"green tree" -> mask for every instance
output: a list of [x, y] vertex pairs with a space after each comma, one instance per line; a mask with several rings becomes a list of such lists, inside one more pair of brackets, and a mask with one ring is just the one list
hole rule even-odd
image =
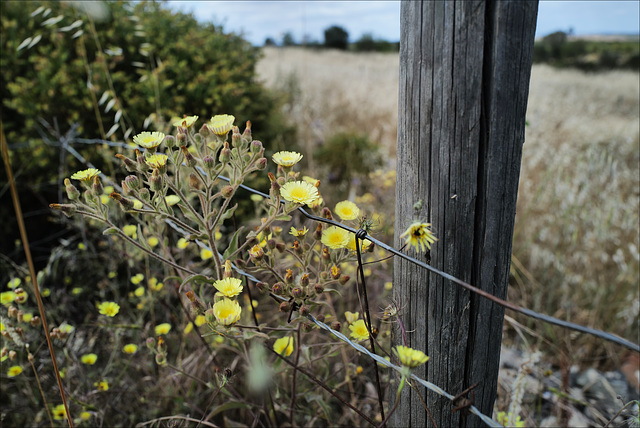
[[347, 31], [341, 27], [337, 26], [333, 26], [328, 28], [324, 32], [324, 40], [325, 47], [346, 50], [348, 46], [348, 42], [349, 36]]

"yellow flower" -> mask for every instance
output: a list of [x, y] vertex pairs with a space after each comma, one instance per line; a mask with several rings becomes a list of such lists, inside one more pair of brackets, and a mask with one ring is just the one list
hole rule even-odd
[[144, 280], [144, 275], [141, 273], [139, 273], [134, 276], [130, 280], [132, 284], [137, 285]]
[[16, 297], [16, 293], [12, 291], [8, 291], [0, 293], [0, 302], [1, 304], [6, 306], [13, 302], [14, 301]]
[[359, 217], [360, 211], [356, 204], [350, 201], [342, 201], [337, 203], [334, 210], [335, 214], [339, 216], [343, 220], [353, 220]]
[[157, 325], [155, 328], [155, 334], [159, 336], [168, 334], [168, 333], [171, 329], [171, 325], [168, 323], [164, 323]]
[[[502, 426], [506, 427], [508, 426], [518, 428], [525, 426], [525, 421], [522, 421], [520, 416], [516, 416], [515, 421], [512, 414], [513, 413], [507, 413], [502, 411], [497, 413], [497, 420]], [[510, 418], [512, 422], [509, 421]], [[515, 423], [515, 425], [512, 424]]]
[[90, 168], [85, 170], [79, 171], [75, 173], [71, 176], [71, 180], [72, 179], [80, 180], [86, 183], [90, 183], [93, 179], [94, 177], [99, 175], [102, 172], [99, 170], [94, 168]]
[[232, 298], [240, 294], [243, 289], [242, 282], [240, 279], [228, 277], [221, 280], [217, 280], [213, 285], [221, 294], [227, 297]]
[[141, 297], [144, 295], [145, 289], [144, 287], [140, 286], [134, 290], [134, 295], [137, 297]]
[[276, 153], [272, 156], [272, 160], [277, 164], [286, 167], [290, 167], [298, 163], [303, 157], [303, 155], [299, 153], [290, 151], [282, 151]]
[[168, 159], [167, 155], [161, 154], [155, 154], [151, 156], [150, 156], [145, 159], [147, 164], [151, 167], [154, 168], [159, 169], [162, 174], [163, 171], [163, 167], [165, 167], [167, 163], [167, 159]]
[[432, 244], [437, 240], [429, 229], [431, 225], [430, 223], [422, 223], [418, 221], [411, 224], [405, 232], [400, 237], [402, 238], [406, 236], [405, 244], [410, 246], [414, 246], [417, 251], [425, 251], [425, 247], [430, 250]]
[[330, 248], [334, 249], [345, 248], [349, 244], [350, 234], [349, 232], [343, 229], [336, 226], [331, 226], [323, 231], [321, 241], [324, 245]]
[[90, 419], [91, 417], [91, 413], [86, 411], [84, 411], [80, 413], [80, 419], [84, 421], [86, 421]]
[[75, 328], [65, 322], [64, 322], [58, 326], [58, 330], [63, 333], [65, 334], [69, 334], [75, 330]]
[[122, 227], [122, 231], [128, 236], [134, 239], [138, 238], [137, 237], [137, 226], [135, 225], [126, 225]]
[[142, 202], [136, 199], [133, 202], [133, 208], [137, 210], [142, 209], [143, 205]]
[[362, 366], [357, 366], [356, 369], [356, 374], [358, 375], [362, 374], [364, 370]]
[[161, 144], [165, 136], [165, 134], [161, 132], [143, 132], [133, 137], [133, 141], [140, 146], [147, 149], [151, 149], [155, 148]]
[[193, 332], [194, 324], [192, 322], [189, 322], [185, 327], [183, 330], [183, 334], [189, 334], [192, 330]]
[[26, 302], [28, 297], [28, 292], [27, 294], [26, 290], [22, 289], [22, 291], [20, 292], [15, 293], [15, 302], [21, 304], [25, 303]]
[[123, 348], [123, 352], [127, 354], [135, 354], [137, 351], [138, 347], [136, 344], [130, 343], [131, 344], [126, 344]]
[[320, 180], [317, 179], [309, 176], [303, 176], [303, 181], [307, 182], [315, 186], [315, 187], [319, 187], [320, 183]]
[[108, 275], [107, 275], [109, 279], [112, 279], [116, 277], [117, 275], [117, 273], [113, 271], [108, 272]]
[[228, 326], [238, 321], [240, 317], [241, 312], [241, 308], [239, 304], [234, 300], [224, 298], [214, 304], [213, 308], [213, 312], [215, 317], [218, 322], [226, 326]]
[[104, 381], [96, 382], [95, 381], [94, 386], [96, 386], [98, 391], [106, 391], [109, 389], [109, 385], [108, 382], [103, 380]]
[[233, 122], [235, 121], [235, 117], [231, 115], [217, 115], [212, 117], [209, 124], [209, 128], [211, 131], [213, 133], [220, 136], [225, 136], [233, 126]]
[[9, 368], [7, 372], [7, 376], [11, 378], [11, 377], [15, 377], [21, 374], [22, 372], [23, 371], [21, 366], [13, 366]]
[[78, 295], [82, 293], [83, 289], [80, 287], [74, 287], [71, 291], [72, 295]]
[[200, 252], [200, 256], [202, 260], [207, 260], [213, 257], [213, 252], [210, 250], [205, 248], [201, 248]]
[[81, 356], [81, 363], [89, 365], [94, 365], [97, 360], [97, 355], [93, 353], [89, 353], [91, 354], [86, 354]]
[[399, 345], [394, 348], [394, 352], [400, 360], [402, 365], [411, 368], [416, 367], [428, 361], [429, 357], [421, 351], [412, 349], [412, 348]]
[[97, 307], [101, 315], [102, 314], [111, 317], [113, 317], [118, 314], [120, 307], [117, 303], [109, 301], [108, 301], [100, 303]]
[[349, 311], [346, 311], [344, 315], [346, 315], [345, 316], [347, 323], [351, 324], [355, 323], [358, 319], [359, 315], [359, 312], [353, 313]]
[[319, 196], [317, 188], [310, 184], [303, 181], [297, 181], [295, 182], [288, 182], [283, 185], [280, 190], [281, 195], [284, 200], [297, 203], [302, 205], [314, 202]]
[[186, 116], [182, 118], [175, 118], [172, 124], [175, 127], [181, 126], [184, 127], [188, 127], [192, 126], [197, 120], [198, 116], [193, 115], [195, 116]]
[[385, 282], [384, 286], [385, 290], [389, 291], [392, 290], [393, 286], [392, 282], [388, 281], [389, 282]]
[[176, 195], [167, 195], [166, 197], [165, 195], [165, 200], [169, 206], [173, 206], [180, 202], [180, 198]]
[[206, 323], [206, 319], [204, 315], [199, 315], [195, 317], [194, 324], [199, 327], [200, 327]]
[[184, 238], [180, 238], [176, 244], [179, 249], [184, 249], [188, 246], [189, 242]]
[[29, 313], [24, 313], [23, 316], [23, 321], [26, 323], [30, 322], [33, 318], [33, 314]]
[[20, 278], [13, 278], [7, 283], [7, 287], [11, 289], [14, 289], [20, 285], [22, 281], [21, 280]]
[[308, 233], [308, 229], [305, 227], [301, 228], [303, 229], [298, 229], [294, 227], [291, 227], [290, 232], [290, 234], [296, 237], [303, 237]]
[[314, 201], [312, 203], [308, 204], [309, 207], [313, 209], [321, 207], [324, 203], [324, 201], [320, 194], [319, 194], [318, 198]]
[[285, 336], [276, 340], [273, 346], [273, 350], [277, 353], [282, 356], [287, 357], [291, 355], [294, 349], [294, 342], [293, 338], [289, 336]]
[[83, 243], [78, 243], [77, 248], [82, 251], [86, 250], [86, 245]]
[[55, 406], [52, 410], [53, 418], [56, 420], [64, 420], [67, 416], [64, 404], [62, 404]]
[[148, 283], [149, 287], [152, 291], [159, 291], [163, 288], [164, 284], [161, 282], [159, 282], [157, 278], [153, 277], [151, 278], [150, 278]]
[[369, 338], [369, 335], [364, 321], [365, 320], [361, 319], [348, 326], [351, 331], [350, 337], [357, 340], [365, 340]]

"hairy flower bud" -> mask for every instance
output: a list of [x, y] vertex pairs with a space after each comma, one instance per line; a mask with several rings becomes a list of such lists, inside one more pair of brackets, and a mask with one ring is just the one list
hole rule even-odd
[[76, 206], [72, 204], [50, 204], [49, 206], [50, 208], [59, 210], [63, 212], [67, 217], [71, 217], [75, 214], [76, 210]]
[[299, 311], [301, 315], [306, 317], [307, 316], [310, 314], [310, 308], [306, 305], [302, 305], [301, 307], [300, 305]]
[[274, 284], [272, 288], [272, 292], [277, 295], [282, 295], [284, 291], [284, 284], [280, 282], [278, 282]]
[[221, 194], [223, 198], [228, 199], [232, 197], [235, 191], [235, 190], [234, 186], [226, 186], [221, 189]]
[[297, 286], [298, 287], [294, 287], [291, 292], [293, 297], [297, 299], [299, 299], [303, 297], [304, 293], [302, 288]]
[[229, 162], [231, 155], [231, 150], [230, 150], [228, 142], [225, 141], [222, 149], [219, 156], [219, 160], [221, 163], [225, 163]]
[[350, 277], [351, 276], [345, 275], [341, 275], [339, 279], [339, 283], [342, 285], [344, 285], [349, 281]]
[[248, 141], [251, 141], [251, 134], [252, 136], [251, 129], [251, 122], [247, 120], [245, 129], [242, 135], [243, 138]]
[[139, 149], [135, 149], [137, 166], [137, 170], [143, 172], [147, 170], [148, 166], [145, 160], [143, 153]]
[[116, 192], [112, 192], [109, 197], [116, 200], [120, 205], [123, 210], [126, 211], [133, 209], [134, 203], [129, 199], [124, 197], [118, 193]]
[[192, 173], [189, 176], [189, 185], [192, 189], [199, 190], [202, 188], [202, 183], [198, 176], [196, 174]]
[[[190, 153], [185, 145], [181, 145], [180, 148], [185, 158], [185, 163], [190, 167], [194, 167], [197, 163], [197, 161], [194, 156]], [[182, 134], [177, 134], [180, 135]]]
[[211, 135], [212, 134], [207, 124], [203, 124], [199, 131], [200, 135], [205, 138]]
[[150, 179], [150, 187], [152, 191], [157, 192], [161, 190], [163, 186], [163, 181], [162, 176], [159, 171], [158, 169], [154, 169], [152, 175]]
[[187, 140], [187, 135], [183, 132], [179, 132], [176, 137], [176, 141], [177, 145], [181, 148], [184, 146], [186, 146]]
[[210, 170], [214, 168], [215, 166], [215, 159], [209, 155], [207, 155], [203, 157], [203, 163], [206, 169]]
[[258, 170], [263, 170], [266, 168], [267, 164], [267, 159], [263, 157], [257, 160], [256, 167]]
[[140, 187], [140, 181], [138, 177], [134, 175], [130, 175], [126, 177], [125, 178], [125, 184], [132, 190], [138, 190]]
[[286, 249], [286, 247], [284, 243], [280, 242], [279, 241], [276, 245], [276, 249], [279, 253], [283, 253]]
[[137, 164], [131, 159], [121, 154], [116, 154], [115, 156], [119, 159], [123, 161], [123, 164], [128, 172], [136, 172], [137, 170]]
[[290, 302], [281, 302], [279, 306], [279, 310], [280, 312], [284, 312], [286, 313], [290, 311], [291, 307], [289, 303]]
[[176, 146], [176, 141], [175, 137], [171, 135], [168, 135], [164, 137], [163, 141], [166, 147], [170, 149]]
[[97, 176], [93, 176], [92, 190], [95, 196], [101, 196], [104, 191], [104, 189], [101, 182], [99, 177]]
[[148, 189], [146, 188], [142, 188], [139, 192], [139, 198], [145, 202], [149, 202], [150, 200], [150, 193]]
[[322, 284], [318, 283], [315, 283], [313, 287], [315, 293], [318, 295], [322, 294], [324, 292], [324, 288]]
[[80, 194], [79, 190], [74, 186], [68, 178], [64, 178], [65, 189], [68, 197], [71, 201], [75, 201], [79, 198]]
[[263, 144], [262, 145], [261, 141], [255, 140], [251, 142], [250, 151], [255, 154], [257, 153], [261, 153], [264, 151]]

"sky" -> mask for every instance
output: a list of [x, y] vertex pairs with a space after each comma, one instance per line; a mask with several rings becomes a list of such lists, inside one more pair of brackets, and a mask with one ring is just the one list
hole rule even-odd
[[[285, 33], [290, 32], [296, 43], [301, 43], [306, 35], [309, 40], [324, 41], [324, 29], [336, 24], [347, 30], [350, 42], [356, 41], [364, 34], [370, 34], [374, 37], [390, 41], [400, 41], [400, 1], [326, 1], [318, 0], [296, 1], [189, 1], [171, 0], [166, 3], [173, 10], [193, 13], [199, 21], [223, 25], [224, 31], [241, 34], [254, 45], [263, 45], [266, 38], [270, 37], [279, 43]], [[540, 37], [556, 31], [572, 31], [576, 35], [611, 34], [639, 34], [640, 4], [637, 0], [615, 1], [572, 1], [542, 0], [539, 6], [536, 36]]]

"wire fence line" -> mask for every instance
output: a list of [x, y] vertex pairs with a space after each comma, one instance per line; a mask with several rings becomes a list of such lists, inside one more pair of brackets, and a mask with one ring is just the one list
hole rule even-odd
[[[360, 240], [364, 237], [380, 247], [393, 254], [432, 272], [466, 289], [492, 301], [506, 308], [538, 320], [565, 328], [582, 332], [623, 346], [640, 353], [640, 345], [606, 332], [566, 321], [525, 308], [519, 306], [499, 298], [434, 267], [424, 262], [407, 255], [369, 235], [362, 229], [358, 230], [335, 221], [310, 214], [300, 206], [297, 210], [306, 217], [312, 220], [336, 226], [355, 234]], [[377, 354], [371, 352], [360, 344], [352, 342], [349, 338], [320, 321], [311, 315], [305, 317], [320, 328], [328, 332], [357, 351], [366, 355], [384, 366], [399, 372], [403, 369]], [[456, 398], [436, 385], [412, 374], [411, 378], [428, 389], [452, 401]], [[478, 417], [486, 424], [491, 427], [499, 427], [503, 426], [478, 410], [475, 406], [471, 405], [466, 408]], [[82, 163], [89, 167], [95, 167], [76, 150], [67, 143], [60, 146]], [[232, 263], [234, 270], [239, 274], [257, 283], [261, 281], [250, 273], [244, 271]], [[240, 183], [239, 187], [252, 193], [270, 199], [269, 195]], [[184, 235], [185, 231], [168, 218], [164, 220], [171, 228]], [[100, 174], [102, 179], [110, 183], [115, 188], [121, 191], [121, 187], [110, 177]], [[110, 146], [131, 148], [128, 144], [103, 141]], [[74, 141], [86, 144], [94, 144], [102, 142], [101, 140], [84, 140], [74, 139]], [[213, 250], [207, 245], [196, 238], [195, 243], [202, 248]], [[283, 297], [270, 293], [272, 297], [286, 301]], [[228, 177], [218, 176], [224, 180], [229, 181]], [[206, 175], [205, 171], [199, 168], [200, 172]], [[222, 254], [218, 253], [218, 257], [222, 258]]]

